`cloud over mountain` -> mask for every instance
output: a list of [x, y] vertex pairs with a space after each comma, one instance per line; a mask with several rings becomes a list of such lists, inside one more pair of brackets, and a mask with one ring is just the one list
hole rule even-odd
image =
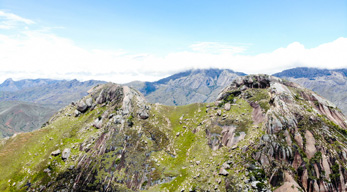
[[[347, 68], [345, 49], [347, 51], [347, 38], [342, 37], [335, 40], [318, 46], [313, 48], [307, 48], [302, 44], [298, 42], [294, 42], [285, 47], [279, 48], [271, 52], [252, 55], [244, 54], [248, 46], [236, 46], [225, 43], [217, 42], [199, 42], [187, 47], [182, 51], [171, 52], [164, 55], [159, 55], [147, 53], [142, 53], [134, 54], [127, 50], [87, 49], [77, 44], [73, 40], [59, 36], [48, 30], [34, 30], [25, 28], [13, 34], [0, 33], [0, 63], [7, 66], [0, 70], [0, 82], [10, 77], [15, 79], [30, 78], [37, 78], [76, 79], [84, 80], [93, 78], [121, 83], [137, 80], [153, 81], [183, 70], [195, 68], [226, 68], [247, 73], [265, 73], [270, 74], [281, 71], [288, 68], [303, 66], [307, 67], [330, 68]], [[0, 16], [2, 19], [1, 26], [15, 27], [7, 22], [18, 22], [28, 26], [36, 22], [29, 19], [23, 18], [14, 14], [1, 11]]]

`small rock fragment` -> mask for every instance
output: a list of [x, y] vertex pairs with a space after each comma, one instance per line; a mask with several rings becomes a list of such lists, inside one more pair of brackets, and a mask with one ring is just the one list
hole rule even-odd
[[77, 117], [81, 114], [80, 111], [76, 110], [74, 112], [74, 116]]
[[229, 164], [225, 162], [226, 163], [223, 163], [222, 167], [225, 169], [230, 169], [230, 165]]
[[230, 103], [226, 103], [224, 106], [224, 108], [227, 112], [228, 111], [232, 108], [231, 107]]
[[217, 180], [216, 178], [216, 183], [220, 184], [222, 180], [219, 178]]
[[139, 115], [141, 119], [147, 119], [149, 116], [146, 110], [143, 110]]
[[98, 120], [100, 119], [96, 119], [93, 124], [93, 125], [95, 128], [100, 129], [102, 125], [102, 119]]
[[257, 184], [261, 182], [259, 181], [253, 181], [251, 184], [252, 188], [257, 189]]
[[68, 159], [71, 153], [71, 149], [69, 148], [65, 148], [62, 153], [62, 159], [65, 161]]
[[219, 176], [220, 175], [226, 176], [229, 175], [229, 172], [227, 171], [222, 167], [219, 172]]
[[53, 156], [57, 156], [61, 153], [60, 149], [54, 151], [50, 154]]

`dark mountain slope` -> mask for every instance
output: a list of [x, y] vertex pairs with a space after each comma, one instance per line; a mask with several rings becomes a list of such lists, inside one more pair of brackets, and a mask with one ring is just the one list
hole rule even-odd
[[199, 103], [183, 106], [166, 106], [148, 103], [140, 93], [126, 86], [108, 84], [96, 87], [91, 93], [75, 105], [69, 105], [51, 118], [47, 126], [34, 132], [20, 134], [2, 141], [0, 148], [0, 191], [133, 191], [266, 191], [345, 191], [347, 179], [347, 145], [346, 118], [337, 110], [335, 105], [311, 91], [303, 88], [296, 84], [266, 75], [238, 77], [220, 93], [216, 102], [204, 104]]

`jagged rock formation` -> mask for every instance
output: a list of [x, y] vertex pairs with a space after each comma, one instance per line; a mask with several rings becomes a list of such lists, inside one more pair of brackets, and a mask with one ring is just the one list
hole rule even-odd
[[346, 166], [347, 161], [346, 148], [347, 125], [344, 115], [330, 102], [311, 91], [291, 82], [267, 75], [253, 75], [238, 78], [218, 95], [217, 102], [204, 104], [200, 103], [183, 106], [168, 106], [148, 103], [141, 93], [131, 88], [114, 84], [108, 84], [97, 86], [85, 97], [75, 105], [71, 104], [52, 117], [47, 126], [31, 133], [23, 133], [2, 141], [0, 145], [0, 190], [5, 191], [15, 190], [44, 191], [231, 191], [345, 191], [347, 179]]
[[344, 114], [347, 114], [347, 89], [346, 91], [347, 83], [347, 69], [337, 69], [333, 70], [312, 68], [303, 68], [299, 68], [289, 69], [279, 73], [274, 74], [274, 76], [287, 79], [291, 81], [299, 84], [306, 88], [310, 89], [316, 92], [331, 101], [338, 106], [339, 110], [340, 108]]
[[[346, 155], [346, 129], [347, 127], [346, 120], [342, 113], [338, 111], [335, 105], [314, 93], [304, 89], [294, 83], [283, 81], [275, 77], [263, 76], [248, 76], [248, 78], [239, 79], [235, 80], [235, 83], [228, 87], [220, 94], [219, 99], [225, 98], [229, 93], [236, 95], [245, 90], [256, 87], [263, 88], [268, 88], [271, 95], [270, 102], [271, 107], [263, 118], [265, 133], [262, 137], [259, 143], [253, 146], [255, 150], [252, 157], [259, 162], [269, 177], [269, 182], [274, 186], [280, 186], [279, 184], [284, 181], [284, 184], [276, 191], [281, 191], [292, 183], [294, 190], [315, 191], [346, 191]], [[296, 182], [293, 178], [297, 178]], [[338, 143], [338, 146], [333, 144]]]
[[173, 75], [155, 82], [133, 82], [126, 84], [129, 86], [137, 89], [144, 94], [147, 100], [151, 103], [158, 103], [166, 105], [185, 105], [194, 103], [205, 102], [213, 102], [221, 90], [232, 82], [232, 80], [239, 76], [244, 76], [246, 74], [226, 69], [197, 69], [195, 70], [191, 70], [179, 73]]

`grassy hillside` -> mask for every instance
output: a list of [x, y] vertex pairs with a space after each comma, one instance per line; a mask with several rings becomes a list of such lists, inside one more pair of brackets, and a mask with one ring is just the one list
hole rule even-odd
[[69, 105], [54, 116], [45, 127], [30, 133], [23, 133], [1, 141], [0, 149], [0, 191], [25, 191], [29, 190], [52, 191], [186, 191], [262, 191], [273, 190], [277, 192], [286, 190], [295, 191], [344, 191], [347, 178], [346, 138], [347, 134], [345, 118], [332, 103], [312, 92], [290, 82], [264, 75], [265, 76], [247, 76], [236, 80], [219, 94], [217, 101], [212, 103], [199, 103], [182, 106], [168, 106], [147, 103], [139, 92], [128, 87], [111, 84], [99, 86], [75, 105]]

